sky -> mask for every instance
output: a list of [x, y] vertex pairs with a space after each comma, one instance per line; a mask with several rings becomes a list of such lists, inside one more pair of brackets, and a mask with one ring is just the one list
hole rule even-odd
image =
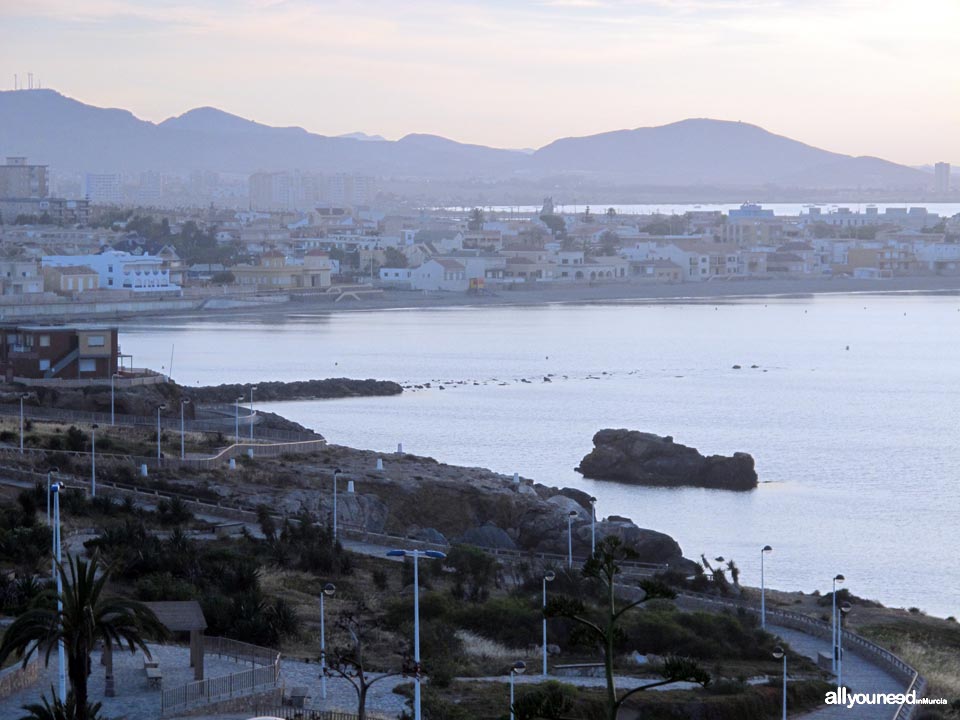
[[326, 135], [362, 131], [395, 139], [412, 132], [433, 133], [461, 141], [510, 148], [541, 147], [556, 138], [668, 123], [694, 116], [739, 120], [836, 152], [878, 156], [915, 166], [945, 160], [960, 164], [960, 42], [960, 0], [520, 0], [199, 0], [0, 0], [0, 89], [13, 89], [13, 75], [32, 72], [41, 84], [92, 105], [129, 108], [138, 117], [157, 122], [199, 106], [212, 106], [270, 125], [295, 125]]

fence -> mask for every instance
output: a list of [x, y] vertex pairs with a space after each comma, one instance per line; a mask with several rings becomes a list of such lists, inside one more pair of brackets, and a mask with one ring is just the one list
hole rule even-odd
[[[142, 416], [115, 413], [113, 419], [109, 412], [93, 412], [31, 406], [26, 406], [24, 418], [32, 420], [49, 420], [62, 422], [109, 425], [114, 424], [126, 426], [138, 426], [156, 429], [158, 423], [156, 415]], [[234, 434], [237, 422], [235, 417], [184, 420], [183, 429], [188, 432], [218, 432], [228, 436]], [[261, 428], [255, 428], [254, 435], [263, 440], [300, 441], [318, 438], [315, 433]], [[240, 430], [241, 435], [249, 435], [250, 424], [256, 425], [259, 417], [255, 414], [241, 414], [239, 418]], [[178, 417], [160, 417], [160, 429], [180, 431], [181, 423]], [[18, 403], [0, 403], [0, 416], [19, 416], [20, 410]]]
[[[842, 630], [842, 638], [843, 646], [872, 663], [881, 667], [907, 684], [907, 692], [916, 691], [918, 698], [923, 696], [926, 688], [926, 682], [916, 669], [888, 650], [848, 630]], [[819, 637], [832, 637], [832, 628], [828, 623], [798, 612], [768, 607], [765, 614], [777, 624]], [[721, 599], [699, 593], [685, 592], [678, 595], [678, 600], [685, 604], [701, 605], [714, 609], [718, 606], [760, 614], [760, 608], [750, 604]], [[915, 706], [904, 703], [898, 706], [891, 720], [908, 720], [912, 717]]]
[[251, 693], [269, 686], [275, 687], [279, 681], [280, 665], [280, 654], [269, 649], [223, 638], [209, 637], [204, 639], [206, 652], [207, 647], [216, 648], [216, 654], [232, 657], [238, 661], [249, 662], [256, 667], [227, 675], [193, 682], [177, 687], [161, 690], [161, 714], [184, 709], [193, 705], [211, 703], [224, 699]]

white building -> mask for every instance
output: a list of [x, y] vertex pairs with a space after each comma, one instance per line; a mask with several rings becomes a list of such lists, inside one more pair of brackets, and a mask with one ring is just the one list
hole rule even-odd
[[99, 288], [105, 290], [124, 290], [136, 292], [180, 292], [180, 287], [170, 281], [169, 270], [164, 267], [164, 261], [159, 257], [147, 255], [137, 256], [127, 252], [110, 250], [101, 254], [93, 255], [70, 255], [46, 256], [42, 258], [42, 267], [66, 267], [85, 266], [94, 270], [99, 275]]
[[382, 282], [401, 285], [408, 285], [412, 290], [429, 291], [442, 291], [465, 292], [469, 286], [469, 281], [465, 265], [455, 260], [442, 258], [428, 260], [421, 265], [413, 268], [381, 268], [379, 276]]
[[98, 205], [109, 204], [122, 204], [123, 200], [121, 178], [120, 174], [101, 174], [87, 173], [84, 182], [84, 196], [92, 204]]

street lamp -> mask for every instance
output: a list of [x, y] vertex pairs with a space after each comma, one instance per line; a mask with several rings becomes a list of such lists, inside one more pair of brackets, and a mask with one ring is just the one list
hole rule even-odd
[[180, 401], [181, 429], [180, 458], [185, 460], [185, 432], [184, 409], [185, 405], [190, 403], [190, 398], [182, 398]]
[[115, 425], [115, 378], [121, 377], [120, 373], [112, 373], [110, 378], [111, 398], [111, 426]]
[[832, 614], [831, 618], [832, 628], [832, 649], [831, 653], [832, 659], [832, 670], [836, 675], [837, 669], [837, 616], [836, 589], [837, 583], [843, 583], [845, 578], [842, 574], [838, 574], [833, 578], [832, 601]]
[[852, 605], [845, 601], [840, 606], [840, 613], [838, 616], [837, 643], [837, 685], [838, 689], [842, 687], [842, 643], [843, 621], [844, 616], [852, 610]]
[[336, 544], [338, 532], [338, 507], [337, 503], [338, 495], [338, 478], [340, 473], [342, 472], [340, 468], [336, 468], [333, 473], [333, 542]]
[[547, 570], [543, 576], [543, 593], [542, 606], [544, 614], [542, 621], [543, 640], [542, 657], [542, 675], [546, 678], [548, 674], [547, 627], [547, 619], [545, 614], [547, 603], [547, 583], [553, 581], [557, 575], [551, 570]]
[[766, 553], [771, 553], [773, 549], [770, 545], [765, 545], [761, 551], [761, 628], [765, 630], [765, 589], [764, 566], [764, 557]]
[[239, 444], [239, 406], [240, 402], [244, 399], [242, 395], [236, 398], [235, 405], [236, 414], [235, 415], [235, 444]]
[[568, 568], [572, 568], [573, 564], [572, 545], [572, 524], [573, 518], [577, 516], [577, 512], [572, 510], [568, 514]]
[[51, 519], [51, 475], [55, 473], [59, 474], [59, 469], [55, 467], [48, 468], [47, 477], [47, 523], [52, 526]]
[[782, 720], [787, 720], [787, 658], [784, 649], [780, 646], [776, 646], [772, 652], [773, 657], [780, 660], [782, 657], [783, 664], [782, 703]]
[[510, 720], [514, 720], [514, 679], [516, 675], [520, 675], [525, 671], [526, 667], [524, 661], [516, 661], [510, 669]]
[[159, 464], [161, 457], [161, 411], [167, 408], [165, 404], [161, 404], [157, 406], [157, 459]]
[[591, 509], [591, 557], [596, 553], [596, 514], [595, 506], [597, 498], [591, 496], [589, 500]]
[[337, 589], [333, 583], [326, 583], [322, 589], [320, 596], [321, 652], [321, 695], [324, 700], [327, 698], [326, 677], [325, 648], [325, 615], [324, 600], [325, 596], [332, 597]]
[[91, 425], [91, 497], [96, 497], [96, 431], [99, 427], [99, 425], [95, 423]]
[[413, 557], [414, 577], [414, 671], [415, 675], [414, 710], [414, 720], [421, 720], [421, 678], [420, 655], [419, 618], [419, 592], [418, 569], [418, 558], [423, 557], [438, 559], [442, 559], [447, 556], [442, 552], [430, 550], [409, 550], [397, 549], [388, 551], [386, 555], [390, 557], [404, 557], [409, 556]]
[[253, 419], [254, 413], [253, 396], [254, 390], [258, 390], [258, 386], [250, 386], [250, 422], [249, 437], [251, 441], [254, 439], [254, 430]]
[[[63, 603], [62, 598], [62, 577], [60, 565], [62, 560], [60, 523], [60, 492], [64, 487], [63, 483], [58, 482], [50, 486], [53, 494], [54, 512], [53, 547], [54, 561], [54, 569], [57, 591], [57, 597], [58, 617], [62, 618]], [[58, 642], [58, 694], [62, 702], [66, 702], [66, 696], [65, 655], [62, 637]]]
[[24, 454], [24, 399], [28, 398], [29, 394], [21, 394], [19, 398], [20, 408], [19, 449], [20, 453]]

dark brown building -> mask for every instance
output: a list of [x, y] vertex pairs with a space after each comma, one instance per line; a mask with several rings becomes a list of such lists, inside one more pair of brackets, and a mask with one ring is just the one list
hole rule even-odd
[[8, 382], [14, 378], [83, 380], [108, 379], [118, 370], [118, 333], [115, 327], [88, 327], [78, 328], [58, 326], [24, 325], [2, 326], [0, 341], [0, 365]]

